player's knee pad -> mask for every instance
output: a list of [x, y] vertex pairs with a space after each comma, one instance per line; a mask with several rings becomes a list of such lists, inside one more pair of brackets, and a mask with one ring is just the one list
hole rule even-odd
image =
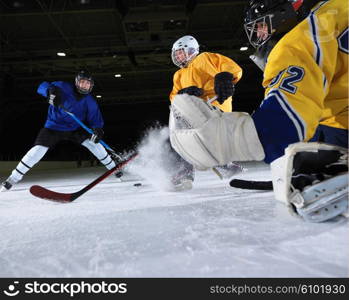
[[329, 220], [339, 215], [345, 215], [348, 210], [348, 156], [347, 149], [331, 145], [318, 143], [297, 143], [289, 146], [285, 151], [285, 155], [271, 163], [274, 194], [276, 199], [286, 204], [291, 210], [306, 221], [315, 222], [320, 222]]

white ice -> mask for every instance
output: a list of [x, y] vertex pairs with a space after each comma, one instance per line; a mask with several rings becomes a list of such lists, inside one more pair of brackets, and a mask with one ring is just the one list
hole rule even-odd
[[[341, 217], [331, 222], [318, 224], [306, 223], [291, 215], [283, 205], [275, 201], [272, 192], [251, 191], [235, 189], [228, 186], [228, 180], [221, 180], [212, 172], [196, 172], [194, 189], [183, 192], [168, 192], [154, 185], [157, 171], [153, 169], [154, 178], [146, 171], [148, 180], [140, 177], [130, 169], [119, 183], [115, 177], [108, 178], [72, 203], [60, 204], [36, 198], [29, 193], [29, 187], [36, 183], [55, 191], [64, 192], [77, 191], [104, 172], [102, 167], [63, 170], [31, 171], [12, 191], [0, 194], [0, 277], [348, 277], [349, 232], [347, 219]], [[266, 164], [248, 164], [248, 171], [237, 177], [246, 179], [270, 180], [270, 171]], [[143, 183], [139, 188], [133, 185], [139, 182]]]

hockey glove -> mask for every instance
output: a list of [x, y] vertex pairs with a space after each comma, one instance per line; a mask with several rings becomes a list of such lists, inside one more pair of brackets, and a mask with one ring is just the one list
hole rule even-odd
[[233, 74], [229, 72], [221, 72], [215, 75], [214, 84], [214, 89], [217, 96], [217, 100], [221, 105], [228, 97], [233, 96], [235, 90], [235, 86], [232, 81], [234, 80]]
[[102, 128], [93, 128], [93, 133], [90, 139], [90, 141], [94, 142], [95, 143], [99, 143], [99, 142], [102, 138], [104, 134], [104, 132]]
[[49, 104], [56, 107], [59, 107], [61, 104], [62, 103], [61, 92], [60, 88], [55, 86], [51, 86], [48, 90], [48, 94], [47, 99]]
[[202, 96], [204, 92], [202, 88], [198, 88], [197, 86], [189, 86], [191, 87], [184, 88], [178, 91], [178, 94], [183, 94], [185, 93], [192, 96], [196, 96], [198, 97]]

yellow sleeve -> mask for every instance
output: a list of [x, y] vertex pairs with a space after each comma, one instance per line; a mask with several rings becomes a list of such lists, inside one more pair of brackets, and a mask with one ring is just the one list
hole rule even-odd
[[183, 69], [180, 69], [174, 74], [173, 79], [173, 88], [171, 92], [169, 97], [171, 102], [172, 102], [173, 98], [178, 92], [180, 90], [185, 87], [181, 87], [181, 84], [179, 79], [180, 77], [180, 71]]
[[298, 51], [294, 49], [287, 49], [290, 51], [281, 50], [283, 54], [289, 54], [293, 56], [279, 73], [270, 82], [266, 89], [265, 99], [269, 99], [269, 96], [277, 92], [280, 109], [284, 111], [288, 117], [293, 123], [296, 128], [302, 128], [301, 133], [299, 136], [300, 141], [307, 140], [313, 136], [321, 118], [324, 99], [325, 97], [325, 91], [323, 87], [323, 74], [320, 68], [315, 64], [313, 59], [304, 53], [299, 53], [295, 55]]
[[242, 75], [242, 68], [236, 63], [231, 59], [227, 57], [220, 54], [214, 53], [207, 53], [208, 57], [212, 64], [215, 67], [213, 71], [213, 76], [221, 72], [228, 72], [232, 73], [234, 77], [234, 81], [233, 81], [235, 84], [241, 79]]
[[[215, 96], [214, 87], [214, 77], [217, 73], [224, 72], [228, 72], [232, 73], [234, 78], [233, 83], [235, 84], [241, 79], [243, 71], [241, 67], [231, 59], [227, 57], [220, 54], [214, 53], [206, 53], [207, 59], [210, 63], [207, 67], [213, 79], [209, 83], [208, 91], [207, 93], [209, 98]], [[212, 104], [220, 109], [225, 112], [232, 112], [232, 104], [233, 98], [229, 97], [223, 102], [225, 103], [219, 104], [216, 100]]]

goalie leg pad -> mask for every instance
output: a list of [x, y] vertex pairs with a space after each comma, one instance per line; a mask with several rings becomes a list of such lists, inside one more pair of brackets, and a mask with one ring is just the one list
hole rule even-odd
[[205, 102], [200, 98], [184, 94], [182, 95], [176, 95], [172, 103], [169, 124], [171, 145], [182, 157], [197, 168], [204, 169], [227, 164], [233, 161], [263, 160], [265, 156], [264, 151], [259, 139], [253, 120], [247, 113], [237, 112], [233, 112], [225, 113]]

